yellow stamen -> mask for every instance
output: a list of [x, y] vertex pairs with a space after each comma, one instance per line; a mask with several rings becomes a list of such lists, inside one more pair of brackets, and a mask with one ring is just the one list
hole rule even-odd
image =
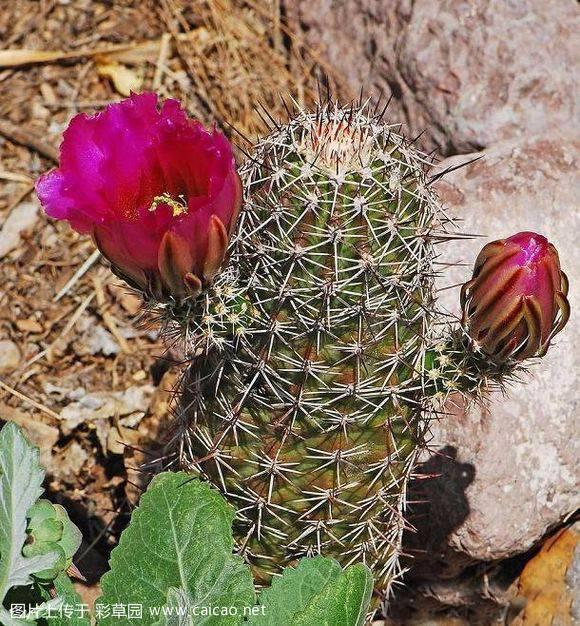
[[184, 196], [180, 195], [177, 200], [171, 197], [167, 192], [153, 198], [149, 211], [154, 212], [160, 204], [164, 204], [168, 206], [172, 209], [173, 217], [177, 217], [188, 212], [187, 202]]

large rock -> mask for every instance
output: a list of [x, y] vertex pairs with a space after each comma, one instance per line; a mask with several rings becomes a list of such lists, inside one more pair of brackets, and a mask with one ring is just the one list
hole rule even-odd
[[[489, 241], [524, 230], [533, 230], [544, 234], [558, 247], [562, 266], [571, 279], [569, 298], [572, 312], [568, 325], [556, 339], [546, 357], [531, 367], [524, 383], [514, 383], [506, 398], [496, 394], [486, 405], [452, 409], [453, 414], [435, 424], [433, 446], [453, 451], [454, 458], [439, 464], [470, 468], [470, 482], [464, 483], [465, 472], [457, 478], [451, 473], [426, 485], [431, 503], [430, 519], [425, 540], [432, 548], [434, 537], [443, 554], [450, 549], [461, 560], [496, 560], [524, 552], [580, 505], [579, 489], [580, 475], [580, 391], [578, 386], [580, 329], [580, 247], [577, 242], [580, 231], [580, 181], [578, 160], [580, 140], [562, 136], [549, 136], [501, 143], [483, 153], [483, 159], [448, 175], [437, 188], [452, 213], [461, 219], [461, 231], [481, 234], [483, 238], [455, 241], [441, 247], [441, 263], [464, 263], [446, 269], [439, 280], [440, 288], [461, 283], [470, 277], [473, 262], [480, 248]], [[458, 287], [440, 292], [440, 304], [453, 314], [459, 314]], [[457, 517], [457, 497], [451, 498], [445, 494], [464, 492], [467, 506], [463, 519], [451, 526], [440, 527]], [[452, 157], [441, 164], [442, 169], [456, 165], [467, 157]], [[448, 553], [444, 559], [448, 569], [454, 560]], [[458, 573], [451, 567], [450, 576]]]
[[358, 93], [362, 85], [372, 95], [391, 94], [395, 97], [390, 119], [397, 122], [405, 119], [412, 135], [426, 129], [425, 139], [427, 147], [438, 147], [442, 154], [465, 153], [486, 147], [497, 141], [525, 134], [536, 134], [557, 126], [568, 127], [578, 114], [578, 105], [570, 82], [580, 63], [580, 39], [577, 34], [580, 23], [580, 12], [575, 0], [315, 0], [285, 0], [291, 23], [302, 30], [309, 45], [318, 50], [345, 78], [353, 93]]

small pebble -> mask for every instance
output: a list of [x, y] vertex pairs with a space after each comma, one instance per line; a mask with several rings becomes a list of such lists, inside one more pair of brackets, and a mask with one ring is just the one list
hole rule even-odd
[[21, 356], [18, 346], [13, 342], [9, 340], [0, 340], [0, 373], [7, 373], [12, 371], [17, 368], [20, 362]]

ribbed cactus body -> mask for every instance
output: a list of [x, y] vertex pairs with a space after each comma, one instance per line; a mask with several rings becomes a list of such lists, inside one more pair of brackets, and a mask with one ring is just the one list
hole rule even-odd
[[343, 565], [364, 560], [374, 571], [377, 588], [387, 588], [398, 566], [406, 486], [416, 452], [422, 446], [427, 417], [423, 391], [425, 350], [430, 333], [433, 282], [434, 236], [441, 231], [443, 218], [425, 178], [423, 157], [380, 119], [360, 109], [327, 105], [314, 114], [302, 114], [261, 141], [241, 171], [246, 200], [231, 247], [229, 266], [188, 317], [188, 340], [195, 357], [188, 373], [183, 402], [182, 458], [221, 489], [238, 509], [235, 531], [238, 545], [263, 581], [298, 557], [320, 553], [337, 558]]

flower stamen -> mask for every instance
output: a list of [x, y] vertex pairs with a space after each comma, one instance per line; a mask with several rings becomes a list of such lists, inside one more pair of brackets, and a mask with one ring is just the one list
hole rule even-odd
[[149, 210], [150, 212], [154, 212], [160, 204], [164, 204], [170, 207], [174, 218], [188, 213], [188, 209], [187, 200], [183, 194], [179, 195], [177, 199], [172, 198], [167, 192], [154, 197]]

